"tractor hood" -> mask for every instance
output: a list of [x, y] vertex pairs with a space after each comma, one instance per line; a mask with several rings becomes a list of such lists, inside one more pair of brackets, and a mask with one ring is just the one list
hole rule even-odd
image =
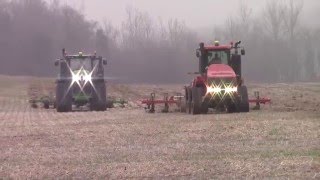
[[207, 77], [210, 78], [235, 78], [236, 76], [235, 72], [234, 71], [230, 66], [223, 64], [213, 64], [209, 66], [207, 70]]

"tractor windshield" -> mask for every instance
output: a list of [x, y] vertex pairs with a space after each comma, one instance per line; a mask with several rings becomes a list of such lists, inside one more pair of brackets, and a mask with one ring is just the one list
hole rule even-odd
[[229, 59], [230, 53], [229, 51], [208, 51], [208, 65], [215, 64], [227, 64], [229, 63]]
[[71, 59], [70, 62], [70, 66], [72, 70], [78, 70], [82, 68], [86, 70], [91, 70], [92, 68], [91, 60], [85, 59]]

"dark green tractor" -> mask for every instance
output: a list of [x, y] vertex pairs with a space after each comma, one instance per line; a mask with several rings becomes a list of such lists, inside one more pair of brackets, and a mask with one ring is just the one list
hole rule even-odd
[[104, 75], [104, 66], [108, 62], [100, 56], [92, 55], [84, 55], [80, 52], [79, 54], [75, 55], [67, 55], [65, 50], [63, 48], [63, 58], [56, 61], [55, 65], [59, 67], [59, 74], [56, 83], [56, 108], [58, 112], [69, 112], [73, 110], [73, 106], [78, 108], [86, 106], [92, 111], [105, 111], [107, 108], [107, 102], [106, 85]]

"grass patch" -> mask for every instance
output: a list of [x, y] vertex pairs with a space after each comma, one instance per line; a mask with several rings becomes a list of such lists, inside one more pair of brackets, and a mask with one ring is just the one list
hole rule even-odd
[[316, 149], [318, 150], [310, 150], [306, 153], [308, 157], [309, 156], [315, 158], [320, 158], [320, 149]]
[[271, 131], [270, 130], [268, 134], [271, 136], [279, 135], [280, 133], [280, 129], [278, 128], [273, 128]]

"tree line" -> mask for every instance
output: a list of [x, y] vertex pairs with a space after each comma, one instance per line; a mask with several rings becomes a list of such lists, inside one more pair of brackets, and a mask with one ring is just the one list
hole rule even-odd
[[281, 1], [273, 0], [269, 0], [265, 6], [262, 12], [253, 14], [252, 10], [244, 1], [240, 1], [240, 5], [236, 16], [229, 17], [223, 27], [216, 27], [214, 30], [215, 37], [225, 40], [239, 38], [244, 41], [248, 51], [244, 64], [244, 74], [251, 80], [269, 82], [283, 82], [306, 81], [319, 80], [320, 58], [320, 31], [319, 27], [310, 28], [302, 20], [302, 13], [304, 9], [304, 1], [300, 0], [285, 0]]
[[108, 59], [107, 75], [120, 82], [173, 83], [187, 83], [192, 78], [186, 73], [197, 71], [197, 60], [195, 56], [195, 51], [200, 41], [211, 43], [216, 39], [228, 43], [232, 40], [242, 40], [248, 52], [243, 61], [245, 78], [252, 81], [275, 82], [310, 80], [317, 77], [320, 63], [320, 32], [319, 28], [307, 28], [301, 21], [301, 13], [303, 9], [303, 2], [290, 0], [286, 1], [269, 1], [263, 11], [258, 14], [253, 14], [251, 8], [242, 2], [235, 17], [229, 17], [223, 26], [213, 27], [212, 35], [204, 40], [199, 38], [199, 34], [188, 26], [182, 21], [173, 18], [167, 21], [159, 19], [153, 19], [151, 15], [132, 7], [127, 7], [125, 19], [122, 23], [121, 27], [117, 28], [108, 22], [100, 23], [88, 20], [81, 11], [65, 5], [61, 5], [58, 0], [48, 2], [41, 0], [2, 0], [0, 4], [0, 60], [2, 64], [0, 68], [0, 74], [43, 76], [54, 76], [57, 72], [53, 64], [54, 60], [60, 57], [62, 48], [66, 48], [70, 53], [95, 51]]

